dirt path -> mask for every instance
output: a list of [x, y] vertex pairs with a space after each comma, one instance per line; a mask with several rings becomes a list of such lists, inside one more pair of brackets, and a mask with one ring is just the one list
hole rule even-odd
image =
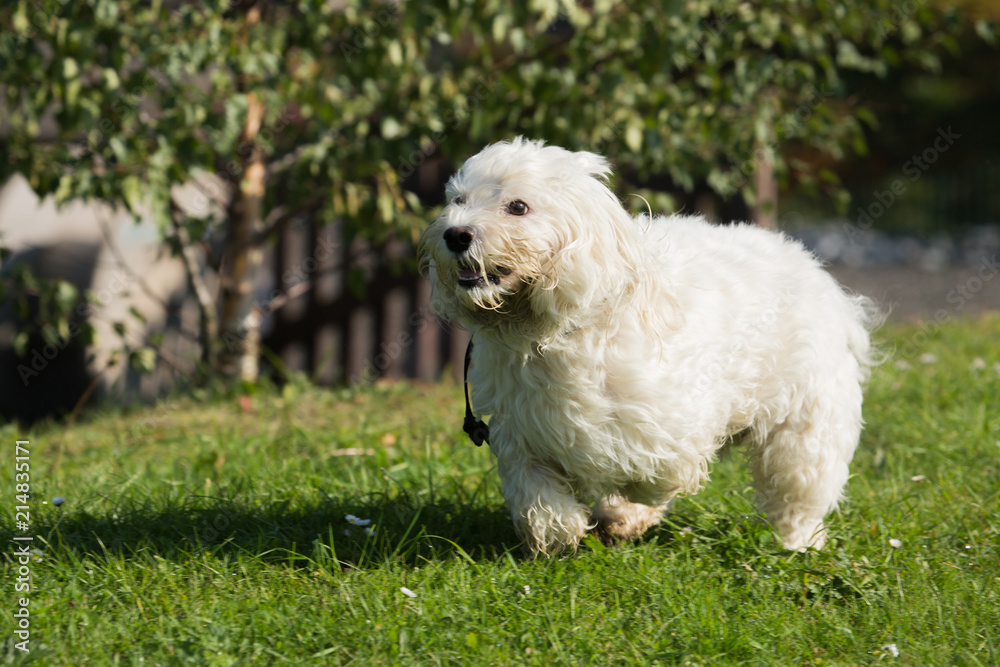
[[890, 309], [890, 319], [897, 321], [903, 321], [940, 319], [944, 313], [951, 317], [973, 317], [989, 310], [1000, 310], [1000, 270], [985, 260], [978, 266], [955, 266], [932, 272], [910, 267], [852, 268], [840, 265], [829, 266], [828, 270], [844, 285], [854, 291], [872, 297], [885, 309]]

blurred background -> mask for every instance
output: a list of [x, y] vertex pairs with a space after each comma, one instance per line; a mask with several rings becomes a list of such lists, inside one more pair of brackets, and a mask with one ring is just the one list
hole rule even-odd
[[844, 285], [878, 299], [897, 319], [920, 319], [929, 333], [946, 320], [1000, 307], [1000, 163], [1000, 59], [995, 28], [1000, 6], [990, 0], [702, 2], [395, 2], [234, 0], [230, 2], [42, 0], [3, 3], [0, 21], [0, 418], [29, 421], [76, 412], [97, 399], [147, 400], [214, 381], [247, 390], [263, 382], [309, 381], [329, 385], [415, 378], [428, 383], [460, 373], [467, 335], [439, 323], [429, 307], [430, 285], [416, 271], [415, 239], [442, 204], [444, 182], [463, 161], [487, 143], [520, 135], [609, 156], [616, 169], [614, 186], [626, 207], [644, 214], [647, 199], [656, 213], [699, 213], [720, 224], [749, 221], [796, 236], [826, 262]]

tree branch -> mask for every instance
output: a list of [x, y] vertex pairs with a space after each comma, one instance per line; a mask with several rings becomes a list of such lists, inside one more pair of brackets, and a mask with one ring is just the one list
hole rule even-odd
[[198, 304], [199, 314], [199, 341], [202, 347], [202, 360], [211, 368], [214, 361], [213, 343], [218, 336], [218, 326], [214, 301], [199, 269], [197, 256], [184, 223], [184, 214], [171, 198], [170, 209], [175, 236], [178, 246], [178, 251], [184, 265], [189, 287], [194, 293]]
[[316, 142], [299, 146], [277, 159], [270, 162], [266, 168], [266, 178], [269, 180], [275, 176], [293, 167], [304, 154], [329, 141], [342, 129], [338, 127], [327, 131]]
[[271, 210], [263, 222], [263, 228], [252, 238], [251, 243], [255, 245], [263, 244], [271, 235], [280, 230], [298, 215], [313, 210], [321, 204], [325, 198], [323, 194], [317, 194], [305, 200], [294, 206], [280, 205]]
[[170, 312], [169, 304], [160, 296], [154, 292], [141, 274], [133, 271], [115, 240], [108, 226], [108, 221], [104, 216], [99, 216], [98, 223], [105, 241], [114, 256], [117, 263], [128, 275], [130, 279], [135, 279], [144, 293], [151, 299], [162, 307], [165, 311]]

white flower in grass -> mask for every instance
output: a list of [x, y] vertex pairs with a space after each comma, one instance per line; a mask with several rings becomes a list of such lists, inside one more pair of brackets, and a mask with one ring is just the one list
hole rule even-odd
[[889, 540], [889, 545], [894, 548], [898, 548], [902, 546], [902, 541], [901, 541], [897, 539], [893, 538]]
[[528, 585], [524, 585], [523, 589], [523, 593], [525, 596], [529, 594], [530, 592], [530, 586]]
[[984, 370], [987, 366], [985, 360], [980, 357], [976, 357], [971, 361], [970, 368], [973, 370]]
[[371, 520], [367, 519], [361, 519], [353, 515], [349, 514], [344, 518], [350, 523], [357, 526], [362, 527], [367, 526], [371, 524]]
[[366, 536], [371, 536], [375, 534], [375, 526], [365, 527], [365, 532]]
[[905, 360], [898, 360], [894, 363], [897, 370], [907, 370], [912, 368], [911, 364]]
[[899, 656], [899, 652], [898, 648], [895, 643], [891, 643], [883, 646], [882, 649], [884, 651], [888, 654], [895, 658]]
[[924, 475], [916, 475], [912, 477], [911, 476], [911, 481], [916, 482], [920, 482], [926, 479]]
[[921, 363], [926, 364], [932, 364], [936, 363], [938, 359], [937, 356], [931, 353], [923, 353], [920, 357]]
[[417, 594], [409, 588], [405, 587], [400, 587], [400, 591], [406, 596], [410, 598], [416, 598]]
[[33, 560], [37, 562], [41, 562], [44, 556], [44, 552], [40, 549], [36, 548], [32, 548], [30, 552], [32, 555]]

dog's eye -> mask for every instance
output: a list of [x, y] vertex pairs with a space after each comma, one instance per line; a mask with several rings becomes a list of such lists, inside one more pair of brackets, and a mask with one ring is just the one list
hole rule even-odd
[[458, 206], [464, 205], [466, 202], [466, 200], [464, 196], [458, 195], [452, 200], [452, 204]]
[[507, 210], [511, 215], [518, 216], [522, 216], [529, 212], [529, 208], [527, 204], [520, 200], [515, 200], [507, 205]]

